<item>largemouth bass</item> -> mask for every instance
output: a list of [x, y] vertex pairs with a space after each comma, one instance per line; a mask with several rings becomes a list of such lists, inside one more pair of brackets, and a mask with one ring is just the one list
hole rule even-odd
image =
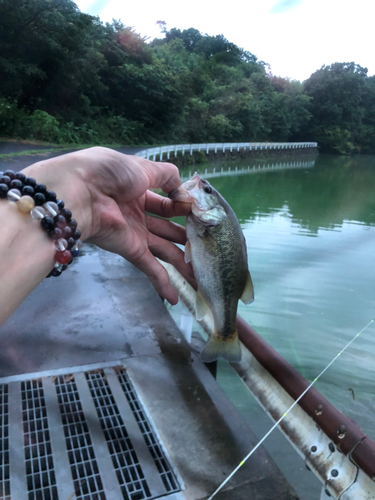
[[191, 262], [198, 285], [198, 289], [196, 305], [196, 317], [198, 321], [207, 313], [207, 308], [211, 310], [214, 320], [214, 331], [201, 354], [202, 361], [211, 362], [221, 357], [230, 362], [238, 362], [241, 358], [241, 349], [236, 328], [236, 318], [238, 303], [240, 299], [246, 304], [251, 303], [254, 299], [253, 285], [248, 268], [246, 242], [236, 215], [230, 206], [220, 194], [205, 180], [196, 173], [193, 177], [168, 195], [172, 200], [188, 202], [192, 204], [192, 209], [186, 220], [187, 242], [185, 248], [185, 262]]

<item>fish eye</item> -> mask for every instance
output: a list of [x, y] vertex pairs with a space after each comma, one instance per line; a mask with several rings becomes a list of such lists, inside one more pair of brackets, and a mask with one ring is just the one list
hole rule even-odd
[[206, 186], [204, 189], [205, 192], [209, 194], [212, 193], [212, 188], [210, 186]]

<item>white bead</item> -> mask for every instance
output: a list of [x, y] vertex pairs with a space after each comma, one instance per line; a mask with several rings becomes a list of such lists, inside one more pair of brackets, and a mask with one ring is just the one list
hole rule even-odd
[[58, 262], [56, 262], [54, 266], [54, 268], [61, 272], [63, 267], [63, 265]]
[[43, 208], [46, 210], [47, 214], [53, 217], [55, 217], [59, 212], [60, 211], [56, 203], [50, 201], [43, 204]]
[[14, 201], [14, 202], [18, 201], [21, 197], [21, 192], [17, 189], [12, 189], [8, 191], [7, 195], [7, 199], [10, 201]]
[[46, 214], [46, 212], [44, 208], [40, 206], [37, 206], [31, 210], [30, 213], [31, 217], [36, 220], [41, 220]]
[[81, 249], [83, 244], [81, 240], [77, 240], [74, 246], [73, 245], [73, 250], [79, 250]]
[[35, 202], [33, 198], [31, 196], [25, 195], [24, 194], [17, 202], [17, 208], [21, 211], [27, 213], [31, 211], [35, 206]]
[[62, 238], [60, 238], [54, 242], [54, 246], [57, 251], [63, 251], [67, 249], [68, 243], [66, 239]]

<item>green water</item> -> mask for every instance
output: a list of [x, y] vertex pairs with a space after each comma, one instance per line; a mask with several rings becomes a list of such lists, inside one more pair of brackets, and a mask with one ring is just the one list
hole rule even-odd
[[[247, 307], [240, 303], [239, 312], [274, 348], [308, 380], [312, 381], [338, 352], [375, 316], [375, 155], [350, 158], [320, 155], [315, 159], [282, 158], [211, 165], [198, 169], [226, 199], [236, 212], [246, 237], [249, 263], [255, 289], [255, 302]], [[375, 323], [358, 337], [349, 349], [335, 362], [318, 382], [315, 387], [339, 409], [356, 421], [371, 438], [375, 440]], [[191, 173], [181, 169], [181, 176], [186, 179]]]

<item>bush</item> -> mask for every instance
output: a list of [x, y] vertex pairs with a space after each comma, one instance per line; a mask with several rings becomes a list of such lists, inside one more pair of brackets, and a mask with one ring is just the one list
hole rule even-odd
[[144, 129], [143, 124], [141, 123], [126, 119], [125, 117], [119, 116], [113, 116], [106, 119], [106, 124], [110, 133], [112, 140], [113, 140], [122, 144], [135, 144], [144, 142], [147, 138]]
[[89, 144], [96, 144], [100, 142], [101, 138], [97, 131], [92, 128], [89, 124], [85, 123], [80, 125], [76, 125], [72, 122], [68, 122], [61, 128], [60, 135], [60, 142], [67, 143], [74, 143], [78, 144], [82, 143]]
[[61, 142], [60, 138], [59, 121], [54, 117], [50, 115], [45, 111], [37, 110], [30, 115], [23, 109], [18, 108], [18, 104], [16, 100], [13, 101], [0, 97], [0, 136], [27, 139], [33, 139], [51, 142]]
[[332, 126], [323, 128], [321, 127], [317, 130], [316, 134], [318, 142], [324, 143], [324, 149], [328, 152], [342, 155], [346, 155], [354, 152], [354, 147], [353, 143], [351, 139], [351, 134], [348, 130], [344, 129], [337, 125]]
[[56, 118], [48, 114], [47, 112], [39, 110], [35, 110], [28, 118], [28, 124], [29, 134], [31, 138], [43, 141], [54, 142], [60, 142], [61, 136], [60, 138], [59, 122]]
[[18, 109], [17, 105], [17, 101], [13, 101], [0, 97], [0, 136], [12, 137], [17, 134], [19, 126], [20, 121], [22, 117], [22, 111]]

